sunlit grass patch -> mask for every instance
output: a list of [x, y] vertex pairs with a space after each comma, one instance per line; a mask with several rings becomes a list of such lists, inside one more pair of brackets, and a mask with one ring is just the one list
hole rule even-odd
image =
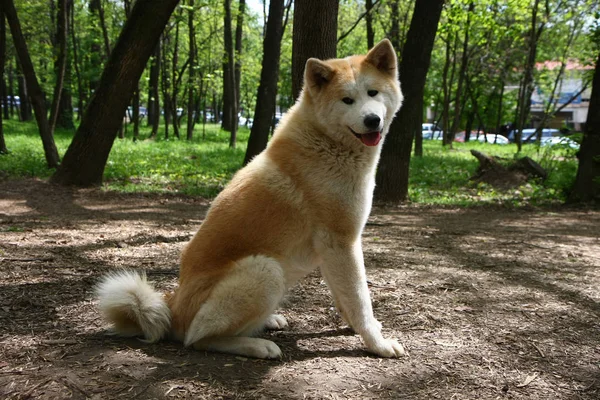
[[[207, 124], [204, 130], [200, 124], [196, 127], [192, 141], [171, 137], [168, 141], [161, 135], [149, 141], [149, 127], [142, 126], [140, 140], [133, 142], [130, 126], [124, 139], [116, 139], [105, 169], [103, 189], [124, 192], [178, 193], [213, 198], [227, 183], [242, 164], [250, 131], [242, 126], [238, 133], [237, 148], [229, 148], [229, 132], [222, 131], [217, 124]], [[498, 190], [489, 185], [472, 183], [469, 179], [477, 170], [478, 162], [469, 152], [473, 148], [491, 155], [505, 158], [509, 161], [515, 158], [516, 146], [479, 143], [455, 143], [452, 150], [442, 147], [440, 141], [425, 140], [423, 157], [411, 157], [409, 200], [416, 203], [467, 206], [481, 204], [499, 204], [513, 206], [533, 204], [552, 204], [564, 201], [575, 176], [577, 164], [573, 149], [555, 147], [551, 149], [526, 144], [518, 157], [528, 156], [539, 162], [550, 174], [545, 182], [531, 181], [521, 187], [509, 190]], [[5, 137], [10, 154], [0, 156], [0, 177], [30, 177], [49, 178], [54, 171], [46, 167], [41, 141], [35, 123], [23, 123], [13, 120], [5, 122]], [[54, 136], [59, 153], [63, 156], [75, 132], [58, 130]]]

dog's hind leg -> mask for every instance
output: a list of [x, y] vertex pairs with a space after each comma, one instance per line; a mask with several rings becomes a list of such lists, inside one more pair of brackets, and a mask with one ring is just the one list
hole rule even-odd
[[[280, 265], [276, 260], [263, 256], [251, 256], [236, 261], [230, 273], [215, 286], [208, 298], [195, 315], [186, 333], [184, 342], [186, 346], [192, 345], [198, 349], [222, 352], [257, 358], [275, 358], [280, 356], [281, 352], [275, 343], [262, 339], [247, 337], [261, 330], [273, 320], [272, 313], [283, 297], [285, 290], [284, 274]], [[284, 318], [276, 322], [283, 324]]]

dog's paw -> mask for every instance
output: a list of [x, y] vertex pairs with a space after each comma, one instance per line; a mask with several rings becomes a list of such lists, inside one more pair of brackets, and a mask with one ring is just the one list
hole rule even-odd
[[285, 329], [288, 325], [287, 320], [282, 315], [276, 314], [272, 314], [266, 319], [265, 324], [265, 328], [269, 330], [280, 330]]
[[375, 345], [370, 347], [369, 351], [382, 357], [392, 358], [395, 357], [400, 357], [405, 355], [405, 351], [402, 345], [398, 341], [391, 339], [384, 339]]
[[280, 359], [282, 356], [282, 352], [280, 348], [273, 342], [268, 340], [260, 339], [260, 342], [256, 341], [252, 348], [248, 349], [248, 356], [261, 359]]

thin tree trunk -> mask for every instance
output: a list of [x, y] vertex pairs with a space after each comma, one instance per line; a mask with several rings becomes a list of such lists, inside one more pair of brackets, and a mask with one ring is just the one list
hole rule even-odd
[[266, 27], [265, 37], [263, 43], [263, 56], [260, 83], [258, 88], [256, 105], [253, 123], [244, 160], [245, 165], [266, 148], [268, 140], [272, 118], [275, 112], [276, 102], [277, 84], [279, 73], [279, 64], [281, 48], [281, 42], [283, 31], [282, 21], [284, 10], [284, 0], [271, 0], [269, 6], [269, 15]]
[[468, 9], [466, 25], [464, 28], [464, 36], [462, 53], [456, 93], [454, 105], [454, 116], [452, 124], [448, 133], [448, 139], [451, 147], [454, 140], [455, 134], [458, 128], [462, 112], [462, 105], [461, 101], [463, 96], [463, 84], [465, 80], [467, 67], [469, 60], [468, 52], [469, 38], [469, 32], [472, 14], [474, 10], [475, 4], [471, 2]]
[[136, 86], [163, 30], [179, 0], [136, 0], [130, 16], [126, 22], [103, 72], [101, 79], [72, 142], [61, 165], [53, 177], [53, 181], [58, 183], [85, 186], [101, 184], [103, 172], [123, 116]]
[[49, 123], [50, 127], [50, 131], [53, 135], [57, 122], [65, 77], [67, 58], [67, 38], [68, 20], [67, 22], [68, 9], [67, 0], [58, 0], [57, 4], [56, 35], [55, 41], [57, 46], [57, 58], [55, 62], [56, 82], [54, 89], [52, 104], [50, 112], [50, 118]]
[[161, 65], [161, 87], [163, 95], [163, 110], [165, 129], [165, 139], [169, 139], [169, 128], [172, 112], [171, 113], [170, 91], [170, 87], [168, 78], [167, 57], [167, 47], [168, 37], [167, 35], [163, 35], [162, 43], [161, 48], [162, 48]]
[[47, 164], [49, 168], [54, 168], [58, 166], [59, 162], [59, 155], [48, 123], [46, 105], [45, 105], [43, 93], [39, 85], [32, 62], [30, 58], [26, 42], [23, 36], [20, 24], [14, 4], [12, 0], [0, 0], [0, 5], [3, 6], [7, 21], [10, 27], [14, 43], [15, 49], [17, 53], [30, 95], [31, 102], [34, 109], [39, 131], [42, 141]]
[[[1, 92], [5, 116], [8, 117], [8, 111], [6, 99], [6, 87], [5, 82], [3, 77], [4, 73], [6, 58], [6, 26], [4, 12], [4, 7], [0, 2], [0, 76], [2, 85]], [[3, 123], [2, 119], [0, 117], [0, 154], [7, 154], [8, 152], [6, 145], [4, 136]]]
[[150, 136], [151, 138], [155, 138], [158, 132], [160, 120], [160, 95], [159, 84], [161, 60], [161, 41], [159, 40], [155, 48], [151, 66], [150, 69], [150, 74], [148, 106], [148, 121], [152, 128]]
[[365, 6], [367, 13], [366, 18], [365, 16], [366, 26], [367, 41], [368, 49], [371, 49], [374, 45], [374, 38], [373, 19], [372, 14], [370, 11], [373, 7], [373, 0], [366, 0]]
[[237, 114], [240, 108], [241, 98], [240, 94], [241, 92], [241, 59], [243, 47], [242, 39], [243, 33], [243, 24], [246, 5], [244, 0], [239, 0], [238, 13], [236, 22], [235, 39], [235, 95], [237, 103], [236, 104], [236, 115], [234, 116], [233, 123], [238, 125], [238, 119]]
[[294, 22], [292, 52], [292, 96], [297, 99], [302, 88], [305, 64], [308, 58], [313, 57], [321, 59], [335, 58], [337, 45], [337, 20], [339, 5], [338, 0], [305, 0], [294, 3]]
[[8, 79], [8, 86], [9, 86], [8, 90], [10, 98], [9, 105], [10, 113], [10, 117], [14, 117], [15, 112], [14, 91], [14, 83], [15, 73], [14, 75], [15, 70], [14, 66], [12, 62], [9, 62]]
[[237, 117], [237, 108], [236, 87], [234, 59], [234, 50], [232, 34], [231, 0], [224, 0], [224, 7], [225, 11], [224, 16], [224, 39], [225, 49], [229, 71], [228, 72], [230, 83], [230, 104], [228, 109], [224, 108], [224, 114], [229, 116], [231, 124], [231, 132], [229, 145], [232, 149], [236, 147], [237, 131], [237, 124], [234, 122]]
[[408, 182], [412, 140], [416, 133], [422, 132], [422, 102], [426, 77], [430, 64], [431, 54], [444, 0], [420, 0], [415, 3], [413, 15], [402, 52], [403, 56], [400, 64], [399, 71], [404, 97], [403, 105], [393, 122], [382, 150], [381, 160], [377, 169], [375, 197], [381, 201], [392, 202], [405, 201], [408, 195]]
[[189, 62], [188, 85], [187, 124], [186, 138], [190, 142], [193, 138], [194, 122], [196, 91], [195, 87], [196, 83], [195, 77], [196, 75], [196, 52], [194, 16], [194, 0], [189, 0], [188, 18], [189, 50]]
[[529, 35], [529, 50], [521, 84], [517, 106], [517, 117], [515, 135], [515, 139], [519, 153], [522, 149], [522, 131], [525, 125], [526, 120], [529, 113], [531, 96], [534, 90], [533, 73], [537, 52], [537, 46], [539, 38], [546, 24], [542, 23], [538, 29], [537, 22], [537, 13], [540, 0], [535, 0], [532, 11], [530, 32]]
[[180, 138], [178, 112], [177, 110], [178, 106], [178, 84], [177, 67], [179, 59], [179, 30], [182, 10], [180, 8], [178, 17], [175, 21], [175, 36], [173, 49], [171, 82], [172, 84], [170, 100], [169, 99], [174, 136], [179, 139]]
[[84, 99], [85, 93], [83, 87], [82, 76], [80, 68], [79, 49], [77, 38], [75, 32], [75, 26], [74, 9], [72, 9], [69, 20], [70, 20], [70, 24], [69, 31], [71, 34], [72, 49], [73, 59], [73, 64], [77, 81], [77, 89], [78, 97], [77, 106], [78, 110], [77, 115], [77, 121], [81, 120], [81, 117], [83, 113], [84, 103]]

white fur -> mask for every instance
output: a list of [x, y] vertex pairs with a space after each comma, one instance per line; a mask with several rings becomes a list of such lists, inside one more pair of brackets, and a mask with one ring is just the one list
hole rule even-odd
[[116, 333], [123, 336], [134, 336], [142, 334], [148, 342], [155, 342], [161, 339], [170, 329], [170, 311], [161, 294], [155, 291], [153, 287], [147, 280], [145, 274], [140, 274], [134, 271], [122, 271], [112, 273], [104, 277], [98, 284], [95, 289], [99, 302], [98, 306], [105, 317], [109, 322], [115, 322], [114, 315], [120, 314], [130, 318], [140, 328], [123, 329], [119, 331], [117, 327]]
[[278, 305], [285, 293], [285, 282], [283, 272], [278, 262], [272, 258], [261, 256], [251, 256], [238, 261], [232, 271], [214, 288], [209, 297], [196, 314], [185, 336], [184, 344], [188, 346], [204, 338], [223, 334], [233, 326], [237, 328], [233, 332], [229, 332], [229, 336], [246, 336], [251, 335], [263, 328], [267, 319]]

